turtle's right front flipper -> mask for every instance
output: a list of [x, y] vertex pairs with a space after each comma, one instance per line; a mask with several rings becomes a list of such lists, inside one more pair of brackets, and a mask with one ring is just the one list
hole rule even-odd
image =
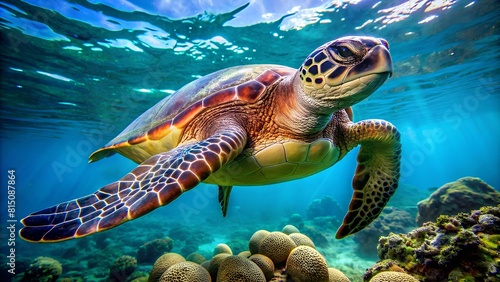
[[245, 132], [237, 126], [229, 126], [223, 130], [202, 141], [186, 144], [167, 152], [156, 155], [148, 159], [118, 181], [109, 184], [92, 194], [81, 198], [59, 204], [34, 213], [21, 220], [25, 227], [20, 230], [20, 236], [26, 240], [36, 242], [55, 242], [84, 236], [115, 227], [127, 221], [141, 216], [161, 206], [169, 203], [186, 191], [194, 187], [237, 156], [244, 148], [247, 137]]

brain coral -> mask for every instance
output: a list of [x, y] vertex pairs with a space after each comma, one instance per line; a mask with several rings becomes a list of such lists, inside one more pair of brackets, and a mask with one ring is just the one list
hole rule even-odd
[[238, 256], [229, 256], [224, 259], [220, 265], [216, 281], [219, 282], [266, 282], [266, 279], [262, 271], [255, 263], [248, 259]]
[[281, 232], [272, 232], [266, 236], [261, 242], [259, 248], [259, 253], [264, 255], [270, 258], [274, 262], [272, 263], [278, 264], [283, 262], [287, 260], [287, 258], [290, 253], [296, 246], [293, 240], [287, 235]]
[[268, 235], [270, 234], [270, 232], [266, 230], [258, 230], [252, 235], [249, 241], [249, 252], [250, 250], [251, 254], [255, 254], [258, 253], [260, 244], [263, 239]]
[[468, 212], [474, 209], [478, 209], [483, 206], [496, 205], [500, 202], [500, 193], [479, 178], [465, 177], [453, 182], [447, 183], [437, 190], [426, 199], [417, 204], [418, 208], [417, 223], [419, 226], [428, 221], [435, 221], [440, 214], [452, 215], [461, 212]]
[[243, 257], [248, 258], [252, 255], [250, 251], [243, 251], [239, 253], [238, 256], [242, 256]]
[[269, 280], [274, 276], [274, 271], [275, 269], [274, 264], [271, 259], [263, 255], [259, 254], [255, 254], [249, 257], [249, 259], [257, 265], [262, 271], [263, 272], [266, 279]]
[[419, 282], [419, 280], [410, 275], [407, 274], [402, 272], [390, 271], [384, 271], [374, 276], [370, 281], [371, 282], [389, 282], [387, 281], [394, 282]]
[[198, 253], [192, 253], [186, 257], [186, 261], [190, 261], [199, 264], [200, 264], [207, 260], [206, 259], [204, 256]]
[[59, 276], [61, 275], [62, 271], [62, 265], [56, 260], [49, 257], [36, 257], [31, 263], [28, 269], [24, 274], [22, 281], [32, 281], [49, 282], [56, 281]]
[[218, 272], [220, 265], [224, 259], [230, 256], [230, 255], [226, 253], [222, 253], [215, 256], [210, 260], [210, 264], [208, 266], [208, 270], [213, 280], [215, 281], [217, 277]]
[[158, 281], [161, 282], [194, 282], [192, 281], [201, 282], [211, 282], [211, 277], [207, 270], [198, 264], [188, 261], [180, 262], [175, 264], [170, 267], [163, 273]]
[[115, 260], [110, 268], [110, 274], [109, 272], [110, 281], [122, 281], [124, 280], [133, 273], [137, 265], [137, 260], [133, 257], [125, 255]]
[[329, 282], [350, 282], [350, 279], [343, 273], [339, 270], [334, 268], [328, 268], [329, 280]]
[[305, 246], [309, 246], [313, 248], [316, 248], [312, 240], [307, 236], [303, 234], [299, 233], [291, 233], [293, 234], [289, 234], [289, 236], [295, 243], [298, 246], [304, 245]]
[[286, 262], [286, 269], [287, 273], [291, 276], [292, 280], [296, 282], [329, 282], [329, 273], [326, 261], [320, 253], [315, 249], [308, 246], [298, 246], [292, 250]]
[[227, 244], [221, 244], [223, 243], [219, 244], [215, 247], [213, 252], [213, 256], [223, 253], [228, 253], [226, 254], [232, 255], [233, 253], [231, 249]]
[[151, 282], [156, 282], [169, 267], [179, 262], [184, 262], [185, 258], [180, 255], [176, 253], [166, 253], [159, 257], [154, 264], [149, 277], [148, 281]]
[[284, 226], [284, 229], [283, 227], [282, 232], [288, 235], [294, 233], [300, 233], [299, 229], [298, 229], [294, 226], [289, 224], [289, 225]]

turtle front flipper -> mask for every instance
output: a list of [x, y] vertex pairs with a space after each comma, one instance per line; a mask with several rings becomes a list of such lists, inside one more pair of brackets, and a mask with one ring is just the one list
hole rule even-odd
[[355, 123], [351, 123], [346, 128], [344, 134], [347, 147], [353, 147], [362, 144], [357, 158], [358, 164], [352, 184], [354, 191], [349, 207], [349, 211], [344, 218], [343, 222], [336, 235], [337, 239], [343, 238], [349, 235], [360, 231], [376, 219], [397, 188], [400, 174], [401, 145], [400, 140], [400, 135], [395, 126], [388, 122], [381, 120], [366, 120]]
[[240, 127], [227, 127], [224, 131], [219, 132], [204, 140], [183, 145], [167, 152], [152, 156], [119, 180], [107, 185], [90, 195], [54, 206], [34, 213], [21, 220], [25, 227], [20, 230], [20, 236], [27, 241], [40, 242], [55, 242], [84, 236], [115, 227], [127, 221], [141, 216], [161, 206], [169, 203], [186, 191], [194, 187], [237, 156], [245, 146], [247, 137], [245, 132]]

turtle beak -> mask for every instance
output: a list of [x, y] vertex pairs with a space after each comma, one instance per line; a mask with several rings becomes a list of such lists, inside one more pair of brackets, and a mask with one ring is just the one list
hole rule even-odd
[[385, 39], [379, 38], [379, 39], [383, 46], [384, 45], [388, 51], [390, 48], [389, 49], [389, 44]]
[[[384, 40], [386, 39], [380, 38], [379, 39], [382, 45], [386, 48], [387, 52], [388, 54], [390, 49], [388, 41]], [[392, 68], [392, 60], [390, 56], [389, 54], [389, 57], [391, 71], [389, 73], [389, 78], [391, 77], [393, 73]]]
[[376, 45], [371, 48], [366, 54], [361, 62], [353, 67], [349, 72], [350, 80], [357, 77], [366, 75], [367, 73], [376, 74], [374, 73], [383, 74], [387, 74], [388, 77], [392, 76], [393, 68], [391, 55], [390, 55], [387, 41], [381, 39], [381, 44]]

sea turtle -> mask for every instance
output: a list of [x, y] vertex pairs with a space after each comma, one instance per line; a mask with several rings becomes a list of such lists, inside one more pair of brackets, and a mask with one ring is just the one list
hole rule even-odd
[[378, 216], [398, 185], [401, 151], [400, 136], [395, 126], [384, 120], [365, 120], [353, 123], [351, 106], [366, 98], [387, 80], [393, 71], [388, 42], [382, 39], [350, 36], [331, 41], [319, 47], [308, 56], [298, 70], [280, 65], [248, 65], [224, 69], [195, 80], [161, 101], [141, 115], [105, 146], [90, 155], [90, 163], [109, 156], [117, 152], [137, 162], [138, 166], [119, 180], [103, 187], [91, 195], [56, 205], [31, 214], [24, 218], [20, 236], [28, 241], [51, 242], [80, 237], [108, 229], [141, 216], [172, 201], [201, 182], [219, 185], [219, 199], [225, 216], [228, 206], [229, 195], [233, 185], [257, 185], [277, 183], [306, 177], [328, 168], [343, 158], [350, 150], [359, 145], [358, 164], [352, 184], [354, 191], [350, 207], [335, 238], [341, 238], [361, 230]]

